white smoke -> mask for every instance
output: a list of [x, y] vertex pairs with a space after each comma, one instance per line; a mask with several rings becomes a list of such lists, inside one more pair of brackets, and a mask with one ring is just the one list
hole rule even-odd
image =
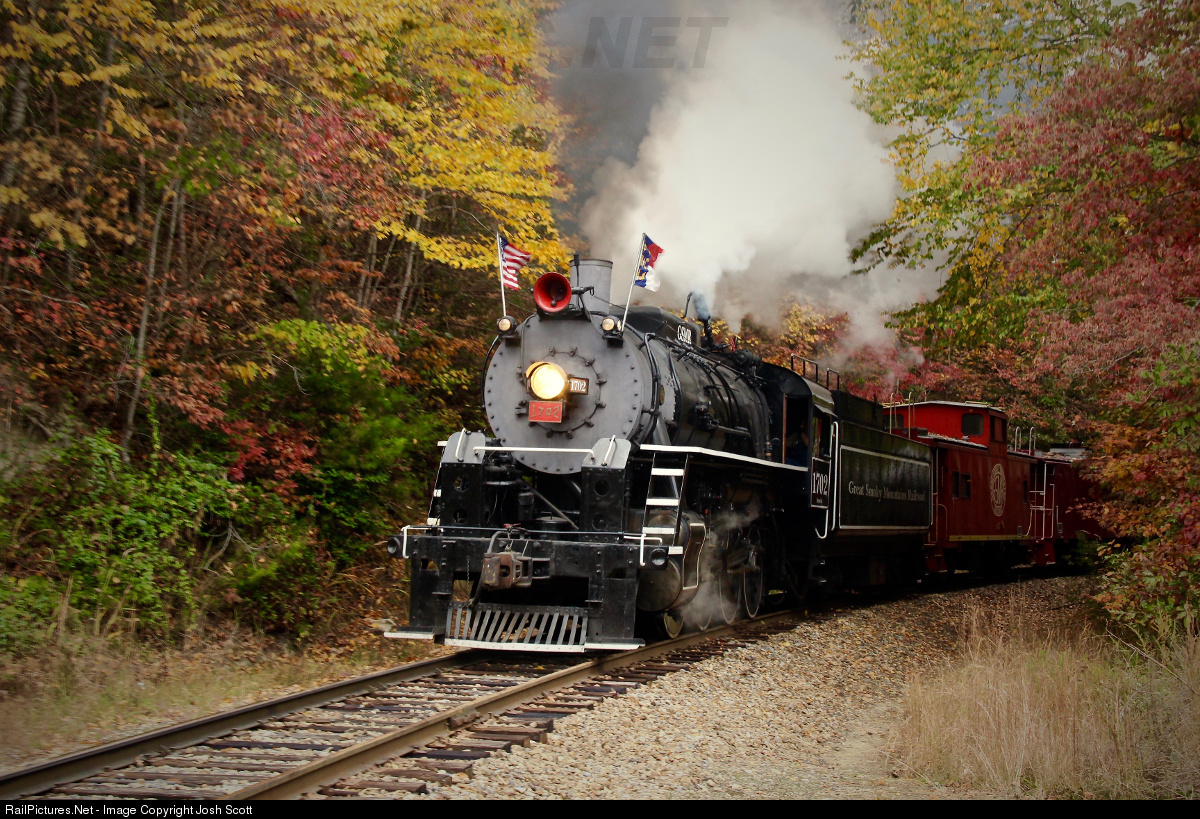
[[665, 250], [656, 267], [664, 287], [657, 295], [638, 290], [634, 298], [679, 309], [690, 290], [705, 294], [717, 315], [736, 326], [747, 313], [769, 323], [778, 318], [780, 303], [789, 295], [850, 314], [852, 334], [858, 342], [879, 342], [889, 337], [880, 314], [931, 294], [937, 282], [909, 272], [883, 270], [852, 276], [851, 248], [875, 225], [889, 216], [898, 191], [881, 129], [854, 105], [847, 51], [823, 4], [738, 3], [716, 9], [728, 17], [728, 26], [714, 30], [704, 67], [673, 72], [632, 165], [610, 157], [594, 175], [594, 194], [579, 218], [593, 255], [614, 259], [613, 302], [624, 303], [643, 231]]

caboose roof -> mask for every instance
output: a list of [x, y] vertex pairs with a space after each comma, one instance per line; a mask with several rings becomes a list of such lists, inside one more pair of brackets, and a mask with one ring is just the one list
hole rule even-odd
[[956, 438], [938, 433], [929, 431], [922, 433], [918, 433], [917, 438], [921, 440], [929, 440], [947, 443], [964, 447], [986, 451], [989, 448], [985, 445], [960, 438]]
[[900, 403], [885, 405], [885, 410], [892, 410], [926, 406], [958, 407], [975, 410], [984, 410], [999, 413], [1006, 416], [1007, 412], [1003, 408], [991, 406], [985, 402], [927, 401], [920, 402]]

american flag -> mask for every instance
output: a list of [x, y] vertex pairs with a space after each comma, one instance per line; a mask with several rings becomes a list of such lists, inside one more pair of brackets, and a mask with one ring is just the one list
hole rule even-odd
[[497, 245], [503, 285], [511, 289], [519, 289], [519, 281], [518, 272], [531, 260], [531, 254], [509, 243], [504, 237], [497, 233]]

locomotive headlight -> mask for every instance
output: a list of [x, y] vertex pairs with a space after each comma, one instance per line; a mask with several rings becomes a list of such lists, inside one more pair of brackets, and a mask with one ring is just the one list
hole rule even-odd
[[566, 373], [561, 367], [549, 362], [535, 362], [527, 371], [526, 375], [530, 390], [534, 395], [543, 400], [552, 400], [560, 398], [566, 390], [568, 385], [568, 378]]
[[606, 341], [609, 346], [623, 346], [624, 342], [623, 335], [623, 322], [618, 319], [614, 316], [605, 316], [600, 323], [600, 328]]
[[517, 323], [513, 317], [506, 315], [497, 320], [496, 325], [499, 337], [504, 340], [507, 344], [512, 344], [520, 340], [520, 336]]

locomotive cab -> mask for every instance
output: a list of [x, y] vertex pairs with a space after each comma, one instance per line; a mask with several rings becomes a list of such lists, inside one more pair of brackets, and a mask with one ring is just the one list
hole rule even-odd
[[809, 490], [811, 507], [821, 510], [828, 509], [830, 496], [835, 408], [833, 395], [829, 389], [795, 371], [764, 363], [759, 371], [763, 381], [763, 392], [771, 415], [770, 436], [770, 456], [772, 460], [788, 465], [806, 468], [810, 473]]

